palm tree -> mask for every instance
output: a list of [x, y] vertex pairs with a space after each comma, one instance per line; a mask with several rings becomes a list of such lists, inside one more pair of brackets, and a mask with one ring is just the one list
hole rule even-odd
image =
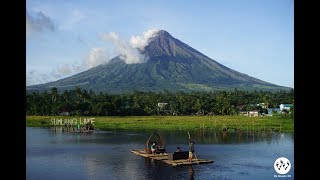
[[58, 91], [56, 87], [52, 87], [54, 88], [51, 88], [51, 95], [52, 99], [51, 97], [53, 103], [55, 103], [57, 101], [58, 95]]

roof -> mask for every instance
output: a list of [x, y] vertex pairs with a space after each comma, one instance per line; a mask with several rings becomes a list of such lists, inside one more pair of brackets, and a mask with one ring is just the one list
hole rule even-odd
[[294, 105], [292, 104], [280, 104], [283, 105], [285, 107], [292, 107]]

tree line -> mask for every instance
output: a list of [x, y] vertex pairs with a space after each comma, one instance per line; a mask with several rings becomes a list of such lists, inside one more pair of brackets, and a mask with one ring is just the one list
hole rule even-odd
[[[120, 94], [96, 93], [92, 91], [83, 90], [79, 88], [72, 90], [60, 91], [56, 88], [52, 88], [49, 92], [45, 91], [40, 93], [32, 93], [26, 92], [26, 115], [41, 115], [45, 116], [52, 115], [60, 115], [65, 112], [69, 115], [94, 116], [128, 116], [133, 115], [137, 116], [144, 115], [193, 115], [197, 114], [208, 115], [235, 115], [239, 113], [241, 107], [241, 111], [252, 110], [259, 110], [261, 113], [267, 111], [256, 104], [263, 103], [271, 108], [279, 107], [280, 104], [292, 104], [294, 100], [294, 91], [280, 91], [276, 92], [264, 91], [241, 91], [236, 89], [232, 91], [200, 92], [184, 93], [186, 92], [171, 92], [167, 91], [161, 92], [135, 92], [128, 94]], [[158, 103], [168, 103], [164, 106], [159, 108]]]

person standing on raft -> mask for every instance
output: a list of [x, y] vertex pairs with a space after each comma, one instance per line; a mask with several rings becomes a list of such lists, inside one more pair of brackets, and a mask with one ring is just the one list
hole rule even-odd
[[191, 162], [193, 157], [194, 151], [194, 142], [195, 141], [191, 140], [191, 137], [188, 131], [189, 139], [189, 162]]

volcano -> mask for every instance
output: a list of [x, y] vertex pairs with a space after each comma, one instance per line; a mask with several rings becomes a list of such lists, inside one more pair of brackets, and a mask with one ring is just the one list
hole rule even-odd
[[69, 77], [52, 82], [27, 87], [27, 91], [41, 91], [48, 90], [54, 87], [60, 90], [69, 90], [78, 87], [82, 89], [91, 90], [95, 92], [103, 92], [116, 94], [121, 93], [129, 93], [134, 91], [138, 91], [149, 92], [147, 91], [160, 92], [166, 90], [173, 92], [181, 91], [185, 92], [200, 91], [232, 90], [236, 89], [249, 91], [256, 90], [274, 91], [283, 90], [289, 90], [292, 88], [272, 84], [236, 71], [229, 68], [208, 57], [181, 41], [173, 37], [167, 31], [160, 30], [150, 39], [148, 44], [140, 52], [148, 58], [147, 62], [136, 64], [126, 64], [120, 56], [116, 56], [105, 64], [100, 65]]

